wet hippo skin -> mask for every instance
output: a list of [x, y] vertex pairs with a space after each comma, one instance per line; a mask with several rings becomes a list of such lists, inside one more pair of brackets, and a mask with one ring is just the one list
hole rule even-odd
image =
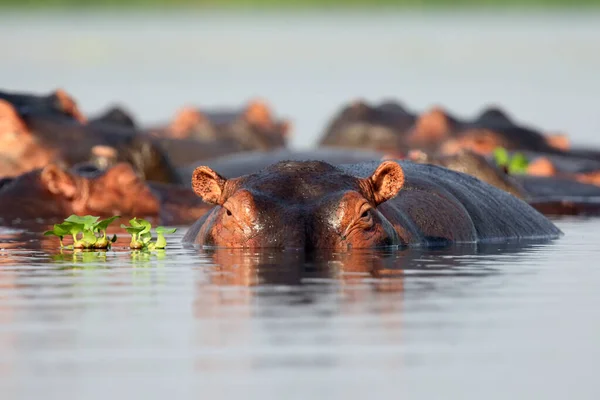
[[207, 166], [218, 171], [222, 176], [229, 177], [236, 177], [257, 172], [270, 165], [282, 161], [298, 161], [313, 160], [324, 161], [333, 165], [353, 163], [366, 161], [379, 160], [384, 157], [384, 153], [373, 151], [333, 148], [318, 148], [309, 150], [299, 150], [281, 149], [265, 152], [246, 152], [207, 159], [182, 168], [177, 169], [181, 181], [191, 185], [192, 176], [195, 169], [201, 165]]
[[341, 250], [393, 246], [416, 245], [433, 246], [454, 243], [468, 243], [540, 238], [557, 238], [562, 232], [546, 218], [524, 202], [507, 193], [469, 176], [436, 166], [416, 164], [406, 161], [367, 162], [336, 167], [323, 162], [307, 161], [303, 162], [280, 162], [257, 173], [227, 180], [209, 167], [200, 166], [195, 170], [192, 183], [195, 192], [207, 202], [218, 205], [190, 228], [183, 241], [211, 246], [238, 247], [285, 247], [309, 249], [325, 248]]

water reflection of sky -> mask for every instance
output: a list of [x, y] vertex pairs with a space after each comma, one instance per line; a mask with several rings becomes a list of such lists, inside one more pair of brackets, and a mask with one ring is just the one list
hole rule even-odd
[[[597, 256], [597, 250], [590, 246], [596, 223], [567, 220], [558, 223], [567, 235], [555, 242], [513, 246], [456, 247], [435, 250], [367, 251], [334, 254], [287, 251], [199, 250], [177, 244], [184, 231], [177, 233], [166, 253], [136, 258], [126, 248], [82, 257], [36, 241], [36, 235], [3, 232], [0, 236], [0, 383], [9, 393], [39, 395], [49, 390], [92, 398], [101, 397], [94, 389], [111, 381], [110, 390], [116, 397], [138, 395], [157, 398], [168, 393], [218, 396], [243, 395], [248, 397], [297, 398], [326, 393], [332, 397], [403, 392], [437, 397], [449, 390], [462, 390], [468, 398], [490, 392], [500, 373], [507, 382], [531, 393], [550, 393], [542, 376], [557, 379], [559, 389], [576, 379], [568, 366], [573, 362], [591, 366], [598, 354], [595, 332], [598, 295], [595, 289], [600, 277], [589, 264], [572, 262]], [[577, 372], [579, 399], [595, 386], [592, 374]], [[510, 386], [494, 390], [494, 394], [507, 394]]]

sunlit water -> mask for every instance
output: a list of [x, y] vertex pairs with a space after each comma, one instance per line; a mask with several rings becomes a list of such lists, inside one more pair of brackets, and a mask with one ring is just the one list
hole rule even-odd
[[[180, 246], [183, 230], [174, 235], [165, 254], [137, 255], [121, 247], [104, 254], [59, 254], [56, 242], [33, 234], [0, 230], [0, 399], [134, 399], [227, 398], [272, 399], [352, 398], [599, 399], [600, 314], [598, 221], [568, 219], [557, 222], [566, 235], [559, 240], [516, 247], [452, 248], [446, 250], [306, 255], [295, 252], [264, 252], [206, 251]], [[123, 102], [144, 123], [165, 120], [182, 104], [216, 105], [239, 104], [251, 96], [262, 95], [296, 124], [293, 145], [303, 147], [315, 142], [328, 118], [344, 102], [361, 95], [373, 100], [394, 96], [419, 110], [437, 102], [470, 116], [488, 101], [503, 104], [518, 118], [552, 130], [565, 130], [579, 143], [600, 143], [596, 132], [600, 131], [597, 97], [600, 92], [600, 17], [596, 14], [493, 15], [306, 15], [236, 16], [215, 14], [95, 15], [83, 14], [26, 16], [2, 12], [0, 19], [1, 72], [5, 89], [44, 91], [64, 86], [89, 114], [115, 101]]]
[[349, 253], [305, 255], [296, 251], [266, 251], [258, 253], [229, 250], [202, 250], [179, 245], [183, 231], [177, 233], [164, 254], [136, 255], [120, 245], [108, 253], [60, 254], [57, 241], [30, 234], [4, 233], [0, 239], [0, 387], [3, 398], [98, 399], [107, 398], [234, 398], [357, 398], [366, 396], [444, 398], [451, 393], [453, 398], [597, 398], [598, 388], [600, 273], [596, 263], [600, 255], [596, 237], [597, 222], [565, 220], [558, 223], [566, 235], [557, 241], [517, 246], [458, 247], [433, 251], [412, 250], [393, 252], [354, 251]]

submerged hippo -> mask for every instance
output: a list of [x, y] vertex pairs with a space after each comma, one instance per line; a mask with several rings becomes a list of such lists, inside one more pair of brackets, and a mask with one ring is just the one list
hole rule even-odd
[[24, 172], [42, 168], [52, 162], [59, 162], [67, 166], [72, 166], [88, 160], [94, 146], [111, 146], [118, 150], [119, 161], [129, 162], [145, 179], [168, 183], [177, 183], [177, 175], [158, 143], [153, 142], [151, 138], [128, 128], [104, 123], [84, 123], [58, 112], [39, 112], [32, 110], [21, 114], [18, 107], [5, 100], [0, 100], [0, 157], [7, 161], [2, 164], [6, 166], [14, 165], [13, 171], [9, 167], [1, 168], [2, 176], [17, 176]]
[[258, 150], [264, 151], [277, 148], [286, 147], [291, 125], [289, 121], [276, 119], [271, 109], [265, 102], [258, 100], [252, 100], [241, 110], [229, 109], [200, 110], [194, 107], [185, 107], [178, 111], [171, 122], [167, 127], [150, 130], [150, 132], [158, 136], [177, 139], [191, 139], [203, 142], [226, 141], [232, 142], [243, 151]]
[[513, 195], [523, 200], [545, 215], [579, 215], [596, 216], [600, 214], [600, 187], [580, 182], [574, 179], [567, 179], [554, 176], [550, 177], [522, 175], [510, 175], [504, 170], [498, 167], [490, 160], [483, 156], [468, 150], [460, 150], [459, 152], [449, 155], [437, 154], [433, 155], [418, 151], [411, 151], [408, 156], [411, 161], [442, 166], [446, 168], [473, 176]]
[[157, 217], [169, 224], [186, 224], [195, 221], [212, 207], [201, 203], [191, 190], [172, 185], [144, 183], [128, 163], [120, 163], [102, 172], [91, 165], [79, 165], [69, 171], [55, 164], [50, 164], [42, 169], [32, 171], [15, 178], [7, 178], [0, 180], [0, 222], [11, 225], [13, 221], [24, 221], [40, 219], [48, 220], [63, 219], [72, 214], [83, 215], [87, 214], [105, 217], [115, 215], [145, 217]]
[[399, 245], [443, 245], [455, 242], [483, 242], [533, 238], [555, 238], [563, 234], [555, 225], [524, 202], [473, 177], [436, 166], [416, 164], [406, 161], [368, 162], [335, 167], [324, 162], [314, 161], [277, 163], [257, 173], [227, 180], [209, 167], [200, 166], [195, 171], [191, 182], [195, 191], [205, 202], [218, 205], [189, 229], [183, 240], [203, 245], [233, 247], [286, 247], [310, 249], [325, 248], [344, 250], [350, 248], [368, 248]]
[[468, 149], [483, 154], [490, 154], [497, 146], [515, 150], [523, 149], [553, 153], [566, 150], [569, 145], [565, 135], [546, 135], [535, 129], [518, 123], [497, 107], [488, 107], [478, 116], [472, 119], [460, 118], [451, 114], [441, 106], [436, 106], [418, 115], [412, 113], [397, 103], [386, 103], [380, 106], [372, 106], [362, 101], [358, 101], [345, 108], [332, 119], [325, 131], [321, 144], [327, 146], [362, 148], [367, 148], [385, 151], [405, 152], [417, 148], [432, 152], [441, 150], [448, 154], [461, 149]]
[[403, 136], [415, 121], [415, 115], [398, 103], [389, 101], [376, 105], [372, 105], [362, 100], [357, 100], [345, 107], [329, 121], [319, 145], [323, 146], [364, 149], [380, 151], [404, 151], [406, 147]]
[[18, 111], [22, 115], [33, 113], [38, 115], [43, 114], [59, 114], [73, 119], [83, 123], [86, 122], [86, 118], [79, 109], [76, 102], [67, 92], [62, 89], [58, 89], [48, 95], [36, 95], [28, 93], [17, 93], [0, 91], [0, 99], [13, 105]]

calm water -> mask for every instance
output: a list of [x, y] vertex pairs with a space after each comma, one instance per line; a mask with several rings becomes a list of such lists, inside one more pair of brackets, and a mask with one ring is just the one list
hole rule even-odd
[[229, 250], [203, 251], [178, 244], [183, 231], [176, 235], [165, 254], [142, 257], [120, 247], [103, 255], [58, 254], [54, 240], [40, 243], [38, 237], [7, 232], [0, 237], [0, 377], [2, 398], [98, 399], [105, 398], [234, 398], [355, 398], [376, 396], [422, 398], [539, 398], [597, 399], [598, 391], [600, 272], [596, 266], [600, 253], [595, 236], [597, 222], [565, 220], [558, 223], [567, 236], [551, 243], [442, 250], [305, 255], [294, 251], [253, 253]]
[[[177, 244], [185, 230], [178, 231], [166, 253], [145, 258], [121, 248], [103, 255], [58, 254], [56, 243], [27, 232], [0, 230], [0, 399], [246, 398], [250, 399], [365, 398], [436, 398], [599, 399], [600, 314], [599, 221], [566, 219], [557, 222], [566, 235], [558, 241], [528, 245], [389, 253], [363, 252], [306, 255], [293, 252], [204, 252]], [[328, 117], [344, 102], [360, 95], [375, 100], [393, 96], [418, 109], [439, 103], [470, 116], [488, 101], [503, 104], [518, 118], [554, 130], [568, 131], [577, 142], [600, 144], [597, 97], [600, 92], [600, 15], [509, 15], [473, 14], [333, 15], [113, 14], [25, 15], [2, 13], [0, 17], [1, 72], [5, 89], [45, 91], [62, 86], [78, 98], [85, 112], [92, 113], [117, 100], [127, 105], [143, 123], [167, 119], [177, 107], [190, 102], [202, 105], [237, 104], [254, 95], [264, 96], [295, 122], [294, 146], [305, 147], [315, 142]]]

